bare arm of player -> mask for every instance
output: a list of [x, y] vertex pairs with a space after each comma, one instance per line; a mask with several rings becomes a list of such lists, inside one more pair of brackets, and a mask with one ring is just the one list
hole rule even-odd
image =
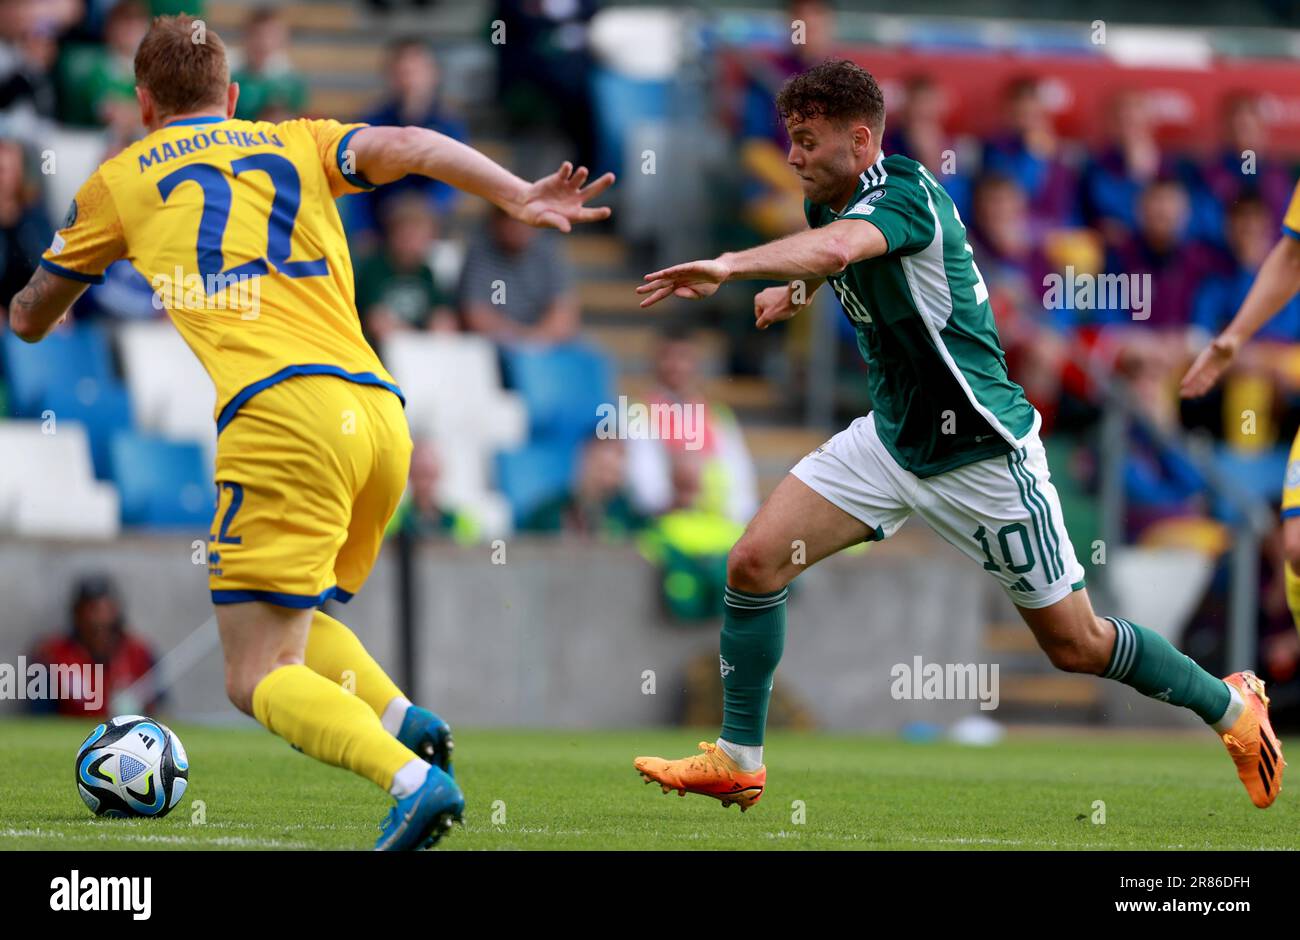
[[637, 293], [650, 295], [639, 304], [644, 309], [671, 295], [689, 299], [711, 296], [727, 280], [756, 279], [799, 281], [821, 279], [844, 270], [850, 264], [887, 253], [888, 245], [883, 233], [869, 221], [855, 219], [843, 219], [817, 229], [810, 229], [740, 252], [722, 254], [717, 259], [688, 262], [645, 275], [645, 283], [637, 287]]
[[535, 227], [547, 227], [569, 232], [573, 224], [599, 221], [610, 216], [610, 207], [589, 207], [585, 204], [611, 187], [616, 177], [610, 172], [585, 186], [589, 171], [584, 167], [575, 168], [567, 160], [555, 173], [534, 182], [525, 181], [472, 148], [438, 132], [418, 127], [365, 127], [354, 134], [343, 157], [352, 156], [355, 171], [377, 186], [413, 174], [435, 178], [496, 204], [513, 217]]
[[811, 305], [814, 293], [825, 283], [824, 277], [802, 281], [797, 280], [785, 285], [768, 288], [756, 294], [754, 308], [756, 327], [762, 331], [774, 323], [792, 318]]
[[39, 266], [25, 287], [14, 296], [9, 307], [9, 324], [15, 335], [26, 342], [34, 343], [44, 338], [57, 323], [61, 321], [71, 306], [89, 285], [85, 283], [56, 275]]
[[1182, 379], [1180, 391], [1182, 396], [1188, 398], [1202, 396], [1211, 389], [1231, 364], [1242, 344], [1246, 342], [1300, 290], [1300, 239], [1284, 235], [1268, 255], [1240, 308], [1229, 325], [1197, 357]]

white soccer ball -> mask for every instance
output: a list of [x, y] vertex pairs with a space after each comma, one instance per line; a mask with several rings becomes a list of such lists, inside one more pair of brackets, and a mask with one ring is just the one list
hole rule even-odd
[[96, 727], [77, 751], [76, 776], [78, 792], [93, 813], [111, 817], [162, 817], [180, 801], [188, 785], [188, 757], [178, 737], [161, 722], [141, 715], [120, 715]]

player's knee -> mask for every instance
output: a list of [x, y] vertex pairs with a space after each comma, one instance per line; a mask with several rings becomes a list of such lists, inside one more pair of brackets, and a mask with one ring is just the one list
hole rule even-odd
[[1041, 644], [1053, 666], [1062, 671], [1072, 673], [1099, 674], [1105, 670], [1109, 652], [1105, 629], [1106, 622], [1094, 617], [1091, 623], [1066, 635], [1050, 638]]
[[779, 590], [784, 587], [787, 579], [782, 572], [780, 563], [755, 540], [742, 538], [731, 550], [728, 556], [727, 582], [733, 589], [754, 593], [768, 593]]
[[225, 688], [228, 699], [240, 711], [250, 716], [254, 715], [252, 700], [257, 681], [244, 670], [231, 666], [227, 666], [225, 677]]
[[1046, 646], [1045, 651], [1053, 666], [1059, 670], [1071, 673], [1085, 673], [1096, 671], [1091, 668], [1093, 657], [1085, 646], [1073, 640], [1063, 640]]
[[236, 664], [226, 664], [225, 683], [227, 697], [235, 707], [249, 716], [256, 717], [253, 705], [254, 692], [258, 685], [271, 673], [283, 667], [303, 664], [303, 657], [291, 651], [282, 651], [268, 662], [253, 661]]

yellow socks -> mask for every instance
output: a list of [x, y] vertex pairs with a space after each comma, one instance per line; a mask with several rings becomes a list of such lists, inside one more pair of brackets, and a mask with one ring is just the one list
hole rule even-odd
[[353, 632], [342, 623], [318, 610], [314, 614], [308, 636], [304, 663], [315, 672], [355, 693], [377, 715], [383, 715], [387, 706], [397, 698], [403, 698], [401, 691], [368, 652]]
[[[398, 796], [416, 789], [423, 781], [429, 765], [395, 739], [410, 702], [347, 626], [316, 609], [308, 634], [303, 667], [284, 667], [267, 676], [254, 692], [254, 709], [259, 721], [313, 757], [358, 772]], [[320, 681], [309, 684], [304, 677], [279, 678], [289, 669], [302, 670]], [[328, 721], [316, 722], [314, 708], [330, 711]], [[310, 696], [311, 705], [299, 711], [296, 704]], [[258, 696], [274, 678], [264, 699]], [[282, 684], [293, 691], [280, 692]]]
[[392, 793], [397, 773], [419, 758], [384, 730], [379, 718], [369, 704], [305, 665], [289, 665], [273, 670], [253, 690], [253, 709], [257, 720], [271, 731], [302, 750], [307, 755], [329, 764], [351, 770]]

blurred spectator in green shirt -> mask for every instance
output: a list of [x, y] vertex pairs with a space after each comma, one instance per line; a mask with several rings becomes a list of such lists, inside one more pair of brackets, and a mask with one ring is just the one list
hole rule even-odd
[[624, 486], [626, 461], [624, 440], [594, 437], [584, 447], [579, 457], [577, 471], [569, 491], [538, 507], [521, 522], [519, 529], [526, 532], [569, 533], [615, 541], [630, 538], [645, 522], [634, 512]]
[[308, 90], [305, 81], [293, 71], [289, 55], [290, 35], [288, 25], [280, 13], [273, 7], [260, 7], [251, 14], [246, 24], [243, 48], [243, 60], [231, 78], [240, 85], [236, 118], [277, 122], [299, 116], [307, 104]]
[[150, 24], [146, 8], [135, 0], [121, 0], [108, 12], [105, 24], [103, 46], [78, 44], [64, 50], [59, 63], [60, 117], [67, 123], [84, 127], [107, 126], [116, 144], [121, 145], [140, 133], [139, 108], [135, 94], [134, 55]]
[[360, 261], [356, 270], [356, 302], [364, 329], [373, 344], [380, 345], [397, 331], [455, 330], [456, 318], [448, 300], [435, 280], [430, 261], [438, 230], [437, 217], [419, 196], [409, 196], [388, 205], [383, 222], [383, 241], [377, 250]]
[[206, 7], [205, 0], [150, 0], [148, 6], [152, 16], [175, 15], [186, 14], [197, 19], [203, 18]]
[[386, 535], [395, 535], [400, 529], [416, 537], [446, 536], [462, 544], [472, 544], [480, 538], [478, 523], [467, 513], [447, 506], [439, 492], [443, 472], [442, 461], [434, 442], [427, 438], [416, 437], [413, 441], [407, 492], [387, 525]]

